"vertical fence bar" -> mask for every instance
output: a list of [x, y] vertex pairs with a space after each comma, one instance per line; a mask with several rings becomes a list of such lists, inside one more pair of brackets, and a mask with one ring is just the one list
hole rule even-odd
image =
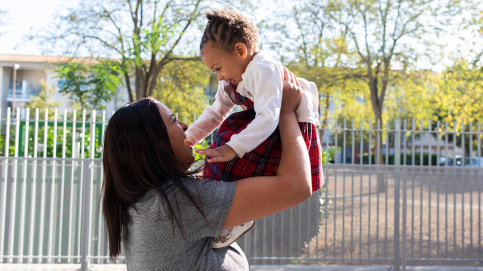
[[389, 147], [390, 149], [389, 142], [389, 132], [390, 134], [389, 127], [389, 122], [390, 121], [386, 120], [385, 138], [385, 165], [389, 165]]
[[[84, 181], [82, 186], [84, 191], [81, 204], [83, 207], [82, 209], [86, 211], [79, 212], [82, 214], [81, 221], [82, 226], [80, 228], [79, 232], [81, 232], [81, 248], [81, 252], [80, 250], [81, 258], [81, 266], [80, 271], [87, 271], [88, 269], [89, 241], [90, 215], [88, 214], [90, 209], [90, 199], [91, 183], [88, 181]], [[88, 176], [89, 163], [83, 163], [83, 169], [84, 173], [83, 176]]]
[[[99, 207], [99, 214], [98, 230], [99, 236], [98, 240], [99, 240], [98, 250], [98, 254], [99, 256], [103, 255], [102, 252], [105, 247], [105, 241], [103, 229], [103, 221], [101, 213], [102, 212], [101, 205]], [[100, 133], [101, 135], [101, 140], [99, 143], [99, 145], [103, 151], [103, 141], [104, 137], [105, 125], [106, 115], [104, 110], [102, 111], [102, 115], [101, 122], [102, 120]], [[101, 176], [101, 188], [102, 186], [102, 182], [103, 178]], [[185, 114], [185, 124], [187, 117], [185, 112]], [[99, 263], [102, 261], [100, 260], [97, 262]], [[102, 151], [101, 150], [101, 155], [102, 155]]]
[[452, 147], [453, 155], [453, 166], [455, 166], [457, 165], [456, 156], [456, 140], [457, 142], [456, 137], [457, 135], [456, 130], [456, 121], [454, 121], [453, 124], [453, 143], [452, 141], [453, 149]]
[[58, 258], [58, 262], [61, 262], [62, 258], [61, 259], [62, 253], [62, 240], [63, 232], [64, 208], [64, 200], [65, 178], [66, 156], [67, 122], [67, 111], [68, 110], [64, 109], [63, 121], [62, 144], [62, 155], [61, 153], [62, 160], [62, 169], [61, 176], [60, 193], [61, 191], [60, 200], [59, 212], [60, 216], [59, 223], [58, 247], [58, 253], [57, 251]]
[[55, 157], [56, 159], [57, 143], [57, 127], [58, 111], [56, 108], [54, 111], [54, 124], [53, 135], [52, 158], [52, 177], [50, 201], [50, 214], [48, 246], [48, 262], [51, 263], [53, 259], [52, 258], [54, 255], [53, 247], [55, 236], [54, 231], [55, 233], [56, 223], [54, 222], [55, 206], [56, 206], [55, 201], [55, 195], [56, 187], [55, 183], [56, 173], [56, 162]]
[[[432, 193], [432, 183], [428, 182], [428, 211], [428, 257], [431, 257], [431, 237], [433, 233], [431, 223], [431, 219], [432, 201], [431, 197]], [[428, 141], [428, 166], [431, 167], [432, 165], [432, 159], [431, 144], [431, 140], [432, 124], [430, 120], [428, 123], [428, 132], [429, 136]], [[431, 178], [428, 179], [431, 180]]]
[[[38, 144], [38, 140], [39, 118], [39, 110], [37, 107], [35, 111], [34, 134], [34, 142], [33, 155], [34, 161], [33, 161], [32, 184], [32, 195], [31, 200], [30, 217], [30, 221], [31, 225], [35, 225], [35, 217], [36, 212], [35, 211], [37, 191], [37, 166]], [[29, 258], [28, 262], [31, 263], [33, 262], [34, 248], [34, 227], [30, 227], [29, 240]]]
[[[453, 257], [456, 257], [457, 248], [456, 245], [457, 245], [456, 238], [457, 234], [456, 227], [456, 219], [454, 219], [453, 226]], [[454, 162], [453, 166], [456, 166], [456, 157], [455, 153], [456, 149], [456, 134], [457, 136], [456, 129], [456, 122], [453, 122], [453, 139], [454, 137], [453, 144], [453, 154]], [[456, 218], [456, 205], [457, 207], [456, 198], [456, 184], [457, 183], [453, 182], [453, 217]]]
[[355, 163], [355, 128], [355, 121], [356, 120], [352, 119], [352, 125], [351, 134], [352, 138], [351, 153], [351, 164], [354, 165]]
[[420, 121], [419, 133], [420, 135], [419, 152], [419, 157], [420, 157], [419, 161], [421, 168], [424, 164], [424, 159], [423, 144], [422, 144], [424, 137], [424, 122], [422, 121]]
[[346, 151], [347, 147], [346, 145], [346, 141], [347, 123], [346, 118], [344, 118], [343, 127], [343, 149], [342, 164], [346, 164]]
[[[85, 149], [86, 121], [86, 112], [85, 108], [82, 111], [82, 118], [80, 138], [80, 157], [79, 161], [83, 170], [81, 172], [79, 179], [79, 198], [80, 200], [78, 210], [78, 226], [77, 239], [80, 241], [83, 235], [83, 230], [82, 226], [83, 220], [82, 216], [84, 212], [86, 206], [83, 202], [83, 198], [86, 197], [86, 192], [88, 196], [88, 194], [85, 190], [84, 182], [85, 174], [85, 166], [86, 164], [84, 160], [85, 156], [85, 152], [84, 147]], [[77, 250], [81, 255], [81, 264], [84, 264], [84, 257], [87, 257], [82, 253], [86, 253], [82, 248], [82, 241], [77, 243]]]
[[368, 131], [369, 137], [368, 139], [369, 143], [368, 141], [369, 151], [368, 149], [369, 153], [369, 160], [368, 164], [371, 165], [372, 163], [372, 133], [371, 129], [372, 125], [372, 121], [370, 118], [369, 123], [369, 127]]
[[9, 262], [12, 263], [14, 258], [15, 230], [16, 215], [16, 211], [17, 203], [16, 205], [17, 183], [17, 177], [18, 155], [19, 144], [20, 122], [20, 108], [17, 108], [16, 113], [16, 119], [14, 149], [14, 161], [12, 173], [11, 192], [10, 209], [9, 234], [8, 250], [7, 255], [10, 255]]
[[402, 267], [402, 271], [406, 271], [407, 257], [407, 203], [407, 169], [405, 166], [402, 171], [403, 176], [402, 181], [402, 189], [403, 193], [402, 198], [403, 196], [402, 203], [402, 258], [401, 263]]
[[[445, 257], [449, 256], [448, 255], [448, 204], [448, 185], [446, 181], [445, 183], [445, 241], [446, 239], [445, 246]], [[445, 166], [447, 167], [449, 164], [449, 159], [448, 142], [449, 138], [448, 131], [448, 123], [446, 120], [445, 125], [445, 153], [446, 157]], [[446, 167], [445, 171], [446, 173], [447, 169]]]
[[[10, 108], [7, 108], [6, 132], [6, 136], [4, 154], [5, 158], [4, 163], [4, 175], [3, 179], [4, 181], [3, 188], [1, 193], [2, 195], [0, 204], [0, 216], [1, 220], [0, 227], [0, 262], [3, 262], [4, 248], [4, 244], [6, 243], [5, 238], [6, 211], [6, 202], [8, 183], [8, 153], [9, 138], [10, 116]], [[0, 130], [2, 126], [0, 122]], [[1, 112], [0, 114], [0, 119], [1, 121]], [[0, 185], [1, 187], [1, 182]]]
[[[464, 197], [465, 193], [461, 193], [461, 200], [462, 206], [461, 211], [462, 209], [461, 218], [462, 216], [461, 223], [461, 250], [462, 250], [461, 254], [464, 255], [465, 249], [465, 238], [464, 234], [465, 232], [464, 228], [465, 222], [464, 220], [465, 216], [465, 202]], [[466, 147], [465, 140], [465, 129], [464, 122], [462, 122], [461, 125], [461, 141], [463, 152], [462, 159], [461, 164], [462, 162], [462, 167], [465, 167], [465, 159], [466, 161], [465, 152], [466, 154], [465, 145]]]
[[[388, 259], [387, 255], [388, 245], [387, 241], [389, 239], [387, 238], [388, 234], [388, 194], [387, 190], [388, 182], [388, 177], [387, 179], [388, 174], [386, 170], [384, 173], [384, 179], [386, 184], [385, 203], [385, 211], [384, 218], [385, 216], [384, 233], [384, 258]], [[390, 129], [388, 120], [386, 120], [386, 126], [385, 133], [386, 141], [385, 139], [386, 144], [384, 145], [386, 145], [385, 150], [386, 148], [385, 154], [386, 158], [385, 165], [389, 165], [389, 159], [388, 161], [389, 153], [389, 139], [390, 135], [389, 131]]]
[[407, 133], [406, 135], [407, 129], [407, 122], [405, 119], [403, 122], [403, 138], [404, 136], [403, 142], [404, 150], [403, 161], [403, 165], [407, 165]]
[[395, 178], [394, 200], [394, 264], [394, 269], [395, 271], [399, 271], [400, 267], [400, 238], [399, 229], [400, 225], [399, 221], [400, 211], [400, 200], [399, 196], [400, 190], [400, 174], [397, 174]]
[[[473, 229], [472, 225], [474, 225], [473, 222], [473, 193], [471, 192], [469, 193], [470, 197], [470, 205], [469, 203], [470, 211], [470, 233], [469, 254], [473, 256]], [[472, 141], [473, 143], [473, 136], [472, 138], [473, 130], [473, 124], [471, 121], [469, 124], [469, 152], [470, 166], [473, 166], [472, 156], [473, 148]], [[464, 238], [463, 241], [464, 243]]]
[[[24, 255], [24, 249], [25, 227], [26, 209], [27, 187], [27, 177], [28, 159], [27, 161], [28, 153], [29, 129], [29, 118], [30, 110], [28, 107], [26, 110], [25, 124], [24, 151], [23, 155], [24, 159], [22, 177], [22, 181], [20, 215], [20, 222], [19, 229], [20, 229], [18, 246], [18, 255]], [[19, 258], [19, 262], [23, 262], [24, 257]]]
[[43, 150], [43, 159], [42, 172], [41, 199], [41, 204], [40, 226], [38, 255], [40, 256], [37, 262], [43, 262], [42, 258], [43, 254], [44, 238], [44, 232], [45, 224], [44, 226], [45, 212], [45, 204], [46, 200], [45, 197], [46, 191], [45, 193], [46, 187], [46, 174], [47, 166], [46, 162], [47, 154], [47, 146], [48, 124], [48, 109], [45, 109], [44, 120]]
[[[372, 148], [372, 133], [371, 129], [372, 125], [372, 120], [369, 120], [369, 127], [368, 131], [369, 137], [368, 141], [369, 140], [368, 144], [369, 148], [369, 165], [371, 165], [372, 153], [371, 154]], [[372, 174], [370, 170], [369, 175], [369, 184], [368, 211], [368, 220], [371, 221], [371, 193], [370, 192], [372, 188], [371, 181], [372, 183]], [[370, 260], [371, 256], [371, 245], [370, 247], [371, 241], [371, 226], [369, 223], [368, 228], [368, 236], [367, 249], [368, 257]]]
[[441, 139], [440, 128], [440, 121], [437, 121], [436, 126], [436, 136], [437, 140], [436, 145], [436, 153], [437, 157], [436, 160], [436, 166], [440, 166], [440, 154], [441, 156], [440, 149], [440, 143]]
[[[95, 155], [94, 157], [95, 143], [95, 133], [96, 111], [92, 110], [91, 114], [90, 131], [89, 162], [86, 170], [89, 170], [90, 174], [88, 179], [83, 181], [89, 183], [89, 190], [85, 190], [85, 192], [88, 197], [88, 205], [83, 208], [86, 214], [87, 220], [84, 224], [88, 229], [87, 235], [85, 235], [84, 239], [91, 240], [92, 229], [92, 225], [91, 221], [93, 221], [93, 216], [95, 212], [92, 208], [94, 204], [91, 204], [92, 199], [94, 198], [93, 194], [94, 166], [94, 161]], [[87, 243], [87, 257], [92, 256], [90, 252], [91, 250], [91, 243], [89, 240]], [[87, 262], [89, 265], [89, 258], [87, 258]], [[99, 241], [99, 238], [96, 239]]]
[[[437, 185], [437, 193], [436, 191], [437, 199], [437, 204], [436, 221], [437, 225], [436, 236], [436, 258], [440, 257], [439, 253], [440, 245], [440, 240], [439, 236], [440, 230], [440, 185]], [[436, 129], [437, 133], [436, 137], [437, 139], [437, 157], [436, 161], [438, 169], [438, 174], [440, 174], [439, 167], [441, 166], [440, 159], [440, 145], [439, 143], [441, 138], [440, 137], [440, 123], [438, 120]]]
[[74, 211], [74, 198], [75, 184], [74, 180], [76, 165], [76, 160], [75, 162], [76, 154], [75, 156], [76, 150], [76, 116], [77, 112], [74, 108], [72, 115], [72, 142], [71, 159], [72, 157], [71, 164], [71, 176], [70, 183], [71, 181], [70, 191], [70, 195], [69, 218], [69, 229], [68, 254], [69, 258], [68, 259], [68, 263], [70, 263], [71, 259], [74, 255], [75, 238]]
[[364, 149], [363, 140], [364, 134], [363, 136], [364, 131], [363, 126], [363, 119], [361, 119], [360, 128], [360, 140], [359, 155], [359, 159], [361, 166], [363, 163], [363, 159]]
[[432, 123], [430, 120], [428, 123], [428, 136], [429, 134], [428, 141], [428, 166], [432, 166], [432, 152], [431, 147], [432, 149], [431, 141], [432, 137]]
[[[395, 180], [396, 184], [395, 185], [395, 215], [394, 213], [395, 220], [394, 224], [395, 230], [394, 244], [395, 258], [396, 259], [395, 264], [398, 267], [394, 270], [398, 270], [401, 263], [400, 254], [400, 242], [399, 238], [400, 234], [399, 230], [400, 226], [399, 220], [400, 212], [400, 201], [399, 197], [400, 195], [401, 179], [404, 183], [406, 178], [401, 178], [402, 173], [400, 164], [401, 144], [401, 134], [400, 119], [395, 119], [394, 130], [395, 133], [394, 140], [395, 149], [394, 154], [394, 166], [397, 167], [397, 172]], [[403, 209], [405, 209], [405, 186], [403, 183]], [[403, 227], [405, 223], [405, 210], [403, 210]], [[403, 258], [405, 254], [404, 252], [406, 248], [405, 246], [405, 242], [403, 241]], [[405, 239], [405, 228], [403, 228], [403, 240]]]
[[382, 124], [381, 123], [381, 119], [377, 119], [376, 122], [377, 127], [376, 132], [376, 154], [375, 152], [376, 160], [376, 164], [379, 165], [380, 165], [382, 161], [380, 161], [382, 152], [381, 148], [382, 148], [381, 144], [382, 138], [381, 139], [382, 133], [381, 128]]
[[[479, 251], [478, 255], [481, 260], [482, 256], [482, 250], [483, 252], [482, 245], [482, 240], [481, 235], [482, 231], [481, 224], [481, 212], [482, 214], [481, 205], [481, 193], [482, 195], [481, 189], [481, 185], [478, 185], [478, 251]], [[478, 136], [478, 166], [483, 168], [481, 152], [482, 147], [481, 142], [482, 135], [481, 130], [481, 124], [479, 121], [477, 126]], [[478, 176], [480, 176], [481, 171], [479, 171]]]
[[382, 151], [381, 148], [382, 148], [381, 144], [382, 138], [381, 139], [382, 134], [381, 127], [381, 120], [377, 118], [376, 123], [377, 127], [376, 132], [376, 146], [377, 146], [375, 154], [376, 162], [376, 169], [377, 167], [376, 174], [377, 189], [376, 196], [376, 258], [380, 257], [379, 256], [379, 233], [380, 225], [379, 221], [380, 209], [380, 180], [382, 177], [382, 175], [380, 171], [380, 164], [382, 163], [381, 158]]

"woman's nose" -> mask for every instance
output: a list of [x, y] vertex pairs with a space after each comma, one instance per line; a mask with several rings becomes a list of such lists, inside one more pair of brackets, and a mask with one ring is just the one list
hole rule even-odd
[[179, 121], [178, 122], [185, 132], [188, 128], [188, 125], [186, 123]]

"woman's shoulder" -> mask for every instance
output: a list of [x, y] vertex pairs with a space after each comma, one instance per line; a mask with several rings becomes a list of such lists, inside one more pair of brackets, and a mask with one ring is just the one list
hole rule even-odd
[[[188, 191], [191, 196], [196, 198], [206, 196], [211, 197], [215, 195], [234, 193], [235, 185], [233, 182], [218, 181], [209, 179], [185, 178], [177, 180], [169, 180], [163, 188], [164, 194], [170, 199], [174, 198], [179, 199], [186, 197], [186, 193], [182, 190]], [[151, 206], [156, 205], [161, 198], [159, 190], [153, 189], [146, 192], [143, 197], [136, 205], [142, 205]]]

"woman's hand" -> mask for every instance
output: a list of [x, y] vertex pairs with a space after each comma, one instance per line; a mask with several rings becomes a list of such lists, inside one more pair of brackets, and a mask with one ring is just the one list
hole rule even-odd
[[299, 83], [296, 76], [285, 67], [284, 68], [284, 72], [283, 91], [281, 111], [284, 112], [294, 112], [299, 105], [302, 93], [300, 87]]

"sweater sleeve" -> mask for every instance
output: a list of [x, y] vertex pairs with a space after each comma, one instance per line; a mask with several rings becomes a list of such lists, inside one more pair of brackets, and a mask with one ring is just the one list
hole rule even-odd
[[282, 97], [283, 79], [282, 74], [276, 63], [272, 62], [262, 62], [246, 70], [245, 75], [245, 85], [248, 90], [253, 93], [254, 101], [254, 108], [256, 115], [253, 121], [240, 133], [232, 136], [230, 141], [227, 144], [241, 157], [246, 153], [252, 151], [272, 134], [278, 126]]
[[196, 144], [202, 140], [215, 130], [228, 115], [235, 106], [232, 100], [231, 100], [223, 89], [225, 85], [221, 81], [218, 86], [217, 92], [215, 95], [215, 101], [212, 105], [207, 107], [203, 112], [196, 122], [192, 124], [186, 132], [186, 136], [191, 143]]

